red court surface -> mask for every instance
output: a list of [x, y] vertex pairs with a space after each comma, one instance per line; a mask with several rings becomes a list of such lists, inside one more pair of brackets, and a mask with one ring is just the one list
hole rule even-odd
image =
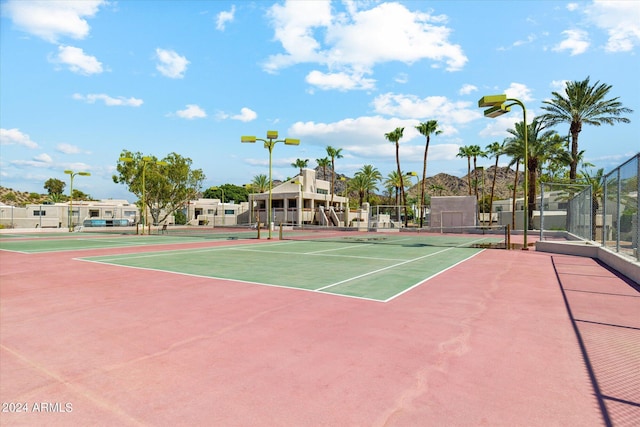
[[122, 247], [118, 249], [40, 254], [0, 253], [0, 396], [2, 403], [1, 426], [160, 426], [570, 426], [637, 425], [640, 418], [640, 294], [632, 285], [592, 259], [519, 250], [509, 251], [487, 250], [387, 303], [303, 291], [84, 262], [73, 257], [142, 250]]

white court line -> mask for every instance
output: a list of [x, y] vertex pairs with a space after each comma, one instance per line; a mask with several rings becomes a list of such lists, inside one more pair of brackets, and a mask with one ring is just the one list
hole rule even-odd
[[[354, 280], [355, 280], [390, 269], [403, 265], [439, 254], [453, 249], [466, 247], [462, 245], [457, 245], [459, 246], [450, 247], [436, 252], [412, 259], [408, 260], [389, 266], [347, 279], [316, 289], [320, 291]], [[481, 238], [465, 244], [471, 244], [485, 240], [487, 238]], [[414, 288], [417, 285], [413, 285]]]

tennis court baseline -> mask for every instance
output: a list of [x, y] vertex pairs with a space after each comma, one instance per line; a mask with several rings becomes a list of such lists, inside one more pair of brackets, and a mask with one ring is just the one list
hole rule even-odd
[[484, 249], [469, 247], [447, 247], [416, 243], [412, 238], [397, 239], [391, 244], [366, 244], [350, 241], [277, 241], [219, 247], [90, 257], [85, 257], [80, 260], [130, 267], [164, 271], [181, 274], [245, 282], [263, 285], [293, 288], [386, 302], [402, 294], [447, 269], [479, 253]]

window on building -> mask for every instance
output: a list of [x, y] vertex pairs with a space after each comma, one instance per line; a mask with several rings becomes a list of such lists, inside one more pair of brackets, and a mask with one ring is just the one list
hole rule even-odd
[[34, 210], [33, 212], [33, 216], [46, 216], [46, 211], [44, 210]]
[[317, 194], [328, 194], [328, 190], [324, 189], [322, 189], [318, 188], [317, 190]]

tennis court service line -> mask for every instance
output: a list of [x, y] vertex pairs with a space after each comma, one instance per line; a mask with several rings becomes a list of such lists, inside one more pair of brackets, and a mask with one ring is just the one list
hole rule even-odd
[[335, 283], [316, 289], [318, 291], [323, 291], [332, 287], [346, 283], [350, 281], [358, 279], [387, 270], [395, 268], [406, 264], [424, 259], [447, 251], [454, 249], [454, 247], [450, 247], [439, 251], [408, 260], [403, 261], [392, 265], [375, 270], [356, 276]]
[[[369, 272], [347, 279], [316, 289], [316, 291], [322, 291], [348, 282], [354, 280], [374, 274], [400, 266], [436, 255], [457, 248], [462, 247], [462, 245], [458, 245], [460, 246], [451, 247], [432, 253], [408, 260], [395, 264], [376, 270]], [[471, 244], [485, 240], [487, 238], [481, 238], [471, 242]], [[415, 287], [417, 284], [411, 287], [411, 288]], [[424, 280], [420, 282], [421, 284]], [[456, 265], [460, 263], [456, 263]]]

